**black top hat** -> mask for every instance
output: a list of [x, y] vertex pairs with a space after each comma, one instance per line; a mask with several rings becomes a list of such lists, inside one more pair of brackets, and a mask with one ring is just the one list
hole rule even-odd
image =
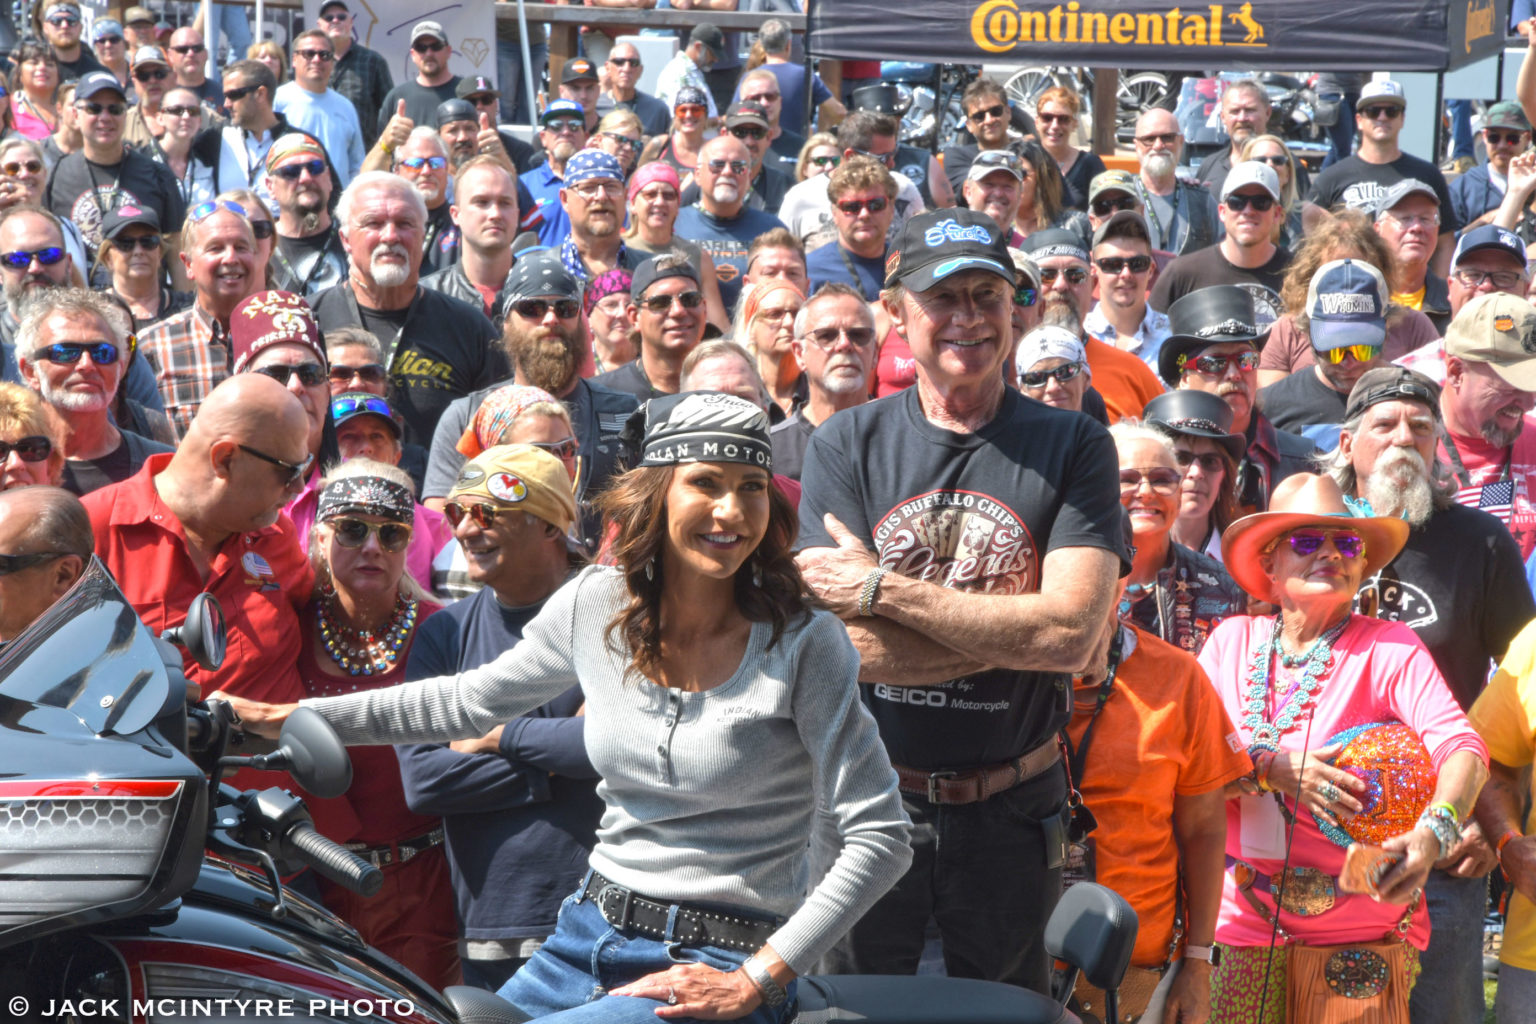
[[1242, 342], [1258, 347], [1268, 335], [1269, 327], [1258, 328], [1252, 296], [1239, 285], [1215, 285], [1193, 291], [1176, 300], [1168, 309], [1171, 334], [1159, 351], [1159, 373], [1170, 386], [1177, 385], [1182, 369], [1181, 357], [1192, 356], [1205, 347], [1216, 344]]
[[855, 88], [851, 94], [852, 106], [853, 110], [863, 110], [893, 116], [899, 114], [899, 90], [894, 83], [876, 83]]
[[1162, 394], [1148, 402], [1143, 411], [1143, 422], [1176, 434], [1213, 440], [1225, 449], [1235, 462], [1241, 462], [1248, 444], [1244, 435], [1231, 433], [1232, 412], [1226, 401], [1207, 392], [1189, 389], [1179, 389]]

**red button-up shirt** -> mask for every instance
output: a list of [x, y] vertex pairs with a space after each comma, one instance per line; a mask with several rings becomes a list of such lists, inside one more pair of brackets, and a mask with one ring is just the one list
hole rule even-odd
[[156, 492], [153, 477], [166, 468], [171, 454], [153, 455], [135, 476], [84, 497], [95, 535], [95, 549], [144, 623], [156, 632], [183, 624], [191, 600], [205, 590], [218, 599], [227, 623], [227, 653], [221, 669], [211, 673], [187, 659], [186, 677], [200, 686], [204, 696], [217, 689], [268, 703], [297, 701], [306, 695], [297, 668], [302, 633], [297, 610], [312, 596], [313, 572], [299, 545], [295, 529], [285, 514], [274, 527], [230, 536], [211, 557], [208, 579], [203, 579], [188, 550], [188, 541], [181, 523]]

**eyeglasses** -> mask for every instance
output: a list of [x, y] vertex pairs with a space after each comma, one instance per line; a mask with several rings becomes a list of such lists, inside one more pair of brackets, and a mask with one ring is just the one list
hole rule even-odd
[[1180, 467], [1186, 469], [1193, 464], [1198, 464], [1203, 473], [1212, 475], [1224, 471], [1225, 466], [1220, 455], [1210, 452], [1198, 453], [1185, 449], [1175, 449], [1176, 460]]
[[737, 160], [711, 159], [707, 165], [712, 174], [720, 175], [729, 167], [730, 171], [735, 174], [744, 174], [749, 165], [747, 161]]
[[884, 165], [888, 168], [893, 168], [895, 165], [895, 153], [894, 148], [891, 152], [878, 154], [864, 149], [853, 148], [854, 154], [874, 160]]
[[1287, 538], [1292, 551], [1302, 557], [1311, 556], [1320, 550], [1325, 541], [1330, 541], [1341, 557], [1347, 560], [1352, 560], [1360, 557], [1364, 550], [1364, 540], [1359, 534], [1347, 532], [1323, 532], [1299, 531], [1291, 534]]
[[433, 53], [441, 52], [445, 47], [443, 43], [434, 41], [432, 42], [418, 42], [412, 44], [412, 50], [418, 54]]
[[92, 101], [79, 101], [74, 104], [76, 109], [92, 117], [99, 116], [104, 112], [113, 117], [121, 117], [126, 110], [126, 104], [113, 102], [104, 104]]
[[585, 200], [589, 201], [605, 197], [617, 198], [623, 194], [624, 188], [622, 182], [606, 179], [592, 179], [570, 186], [570, 190]]
[[344, 12], [333, 12], [333, 13], [322, 15], [320, 20], [334, 24], [346, 21], [351, 17], [350, 13]]
[[244, 207], [237, 203], [226, 200], [211, 200], [200, 204], [188, 212], [188, 220], [197, 224], [220, 210], [233, 213], [243, 218], [249, 219], [248, 213]]
[[875, 330], [867, 327], [826, 327], [807, 332], [806, 336], [816, 347], [825, 351], [830, 351], [840, 338], [846, 337], [851, 344], [858, 348], [866, 348], [875, 341]]
[[1283, 154], [1273, 154], [1265, 156], [1255, 156], [1248, 159], [1264, 163], [1274, 167], [1288, 166], [1290, 162], [1289, 157]]
[[840, 164], [841, 158], [840, 154], [831, 155], [813, 156], [809, 158], [809, 162], [815, 166], [836, 168]]
[[1144, 482], [1157, 492], [1169, 493], [1178, 489], [1182, 481], [1182, 475], [1176, 470], [1164, 467], [1156, 467], [1144, 471], [1135, 469], [1121, 469], [1119, 475], [1121, 495], [1138, 491]]
[[1389, 210], [1382, 212], [1381, 216], [1390, 219], [1405, 229], [1410, 229], [1418, 227], [1433, 231], [1440, 223], [1440, 217], [1438, 212], [1427, 215], [1401, 215], [1394, 211]]
[[17, 250], [0, 254], [0, 263], [9, 268], [19, 270], [28, 268], [34, 260], [44, 266], [51, 266], [59, 262], [65, 254], [63, 247], [47, 247], [42, 249], [34, 251]]
[[1075, 120], [1075, 116], [1070, 114], [1037, 113], [1035, 118], [1037, 122], [1047, 124], [1072, 124]]
[[386, 367], [379, 363], [369, 363], [354, 366], [339, 364], [331, 364], [328, 374], [330, 380], [337, 383], [350, 381], [356, 379], [375, 385], [383, 383], [386, 376]]
[[1088, 276], [1087, 268], [1075, 267], [1064, 268], [1040, 268], [1041, 284], [1048, 286], [1052, 285], [1059, 275], [1064, 276], [1066, 281], [1072, 285], [1082, 284]]
[[52, 453], [52, 443], [47, 437], [40, 435], [32, 435], [13, 442], [0, 441], [0, 463], [7, 461], [13, 450], [23, 462], [34, 463], [45, 461]]
[[580, 313], [580, 302], [575, 299], [557, 299], [553, 300], [526, 298], [513, 302], [512, 309], [525, 320], [535, 321], [544, 319], [552, 307], [558, 319], [575, 319]]
[[7, 176], [14, 177], [19, 175], [24, 171], [29, 174], [37, 174], [43, 170], [43, 164], [35, 159], [29, 159], [24, 161], [14, 161], [0, 164], [0, 171]]
[[370, 535], [377, 535], [380, 548], [386, 552], [397, 553], [409, 545], [413, 533], [411, 525], [393, 522], [378, 524], [356, 519], [339, 517], [323, 521], [332, 528], [334, 540], [344, 548], [353, 549], [362, 548]]
[[610, 131], [601, 131], [599, 134], [603, 137], [608, 139], [621, 148], [633, 150], [637, 148], [639, 144], [639, 140], [629, 137], [618, 132]]
[[1030, 286], [1020, 286], [1015, 289], [1013, 299], [1015, 304], [1025, 308], [1031, 307], [1038, 301], [1038, 290]]
[[1119, 198], [1099, 198], [1092, 201], [1091, 208], [1093, 213], [1100, 217], [1107, 217], [1116, 212], [1134, 210], [1136, 203], [1136, 198], [1129, 196], [1123, 196]]
[[[296, 181], [307, 171], [314, 178], [322, 177], [326, 169], [325, 161], [319, 159], [288, 164], [275, 169], [270, 173], [289, 182]], [[441, 161], [444, 158], [427, 158]], [[420, 160], [424, 158], [411, 158]]]
[[619, 67], [637, 67], [641, 66], [641, 62], [640, 58], [616, 57], [610, 56], [608, 60], [609, 63]]
[[862, 199], [838, 200], [835, 204], [838, 210], [846, 215], [855, 216], [867, 210], [871, 215], [884, 211], [890, 202], [884, 195]]
[[1491, 129], [1485, 129], [1483, 134], [1487, 145], [1518, 145], [1526, 133], [1522, 132], [1502, 132]]
[[1256, 369], [1259, 362], [1258, 352], [1248, 351], [1226, 355], [1207, 354], [1181, 363], [1181, 366], [1192, 366], [1200, 373], [1211, 376], [1218, 376], [1226, 373], [1232, 365], [1244, 371]]
[[62, 365], [72, 365], [78, 363], [83, 354], [89, 353], [94, 364], [100, 366], [111, 365], [119, 359], [118, 347], [109, 342], [100, 342], [95, 344], [73, 343], [56, 343], [35, 350], [32, 355], [33, 360], [44, 360]]
[[542, 122], [544, 129], [557, 134], [564, 132], [575, 132], [584, 130], [584, 121], [576, 118], [552, 118]]
[[55, 27], [67, 27], [80, 24], [81, 19], [70, 15], [59, 15], [46, 19], [48, 25]]
[[981, 123], [991, 118], [1002, 118], [1007, 116], [1007, 107], [1003, 104], [997, 104], [992, 106], [975, 110], [967, 115], [968, 119], [974, 123]]
[[1020, 376], [1022, 386], [1029, 389], [1040, 389], [1046, 386], [1049, 380], [1054, 379], [1060, 384], [1065, 384], [1076, 377], [1082, 372], [1084, 365], [1080, 362], [1069, 362], [1048, 370], [1032, 371], [1023, 372]]
[[226, 104], [233, 103], [238, 101], [262, 87], [254, 84], [224, 90], [223, 97]]
[[38, 552], [19, 555], [4, 554], [0, 556], [0, 576], [9, 575], [64, 556], [69, 552]]
[[704, 297], [701, 292], [694, 290], [688, 290], [672, 295], [655, 295], [642, 299], [640, 303], [646, 310], [653, 314], [663, 314], [669, 311], [674, 301], [681, 305], [686, 310], [696, 310], [704, 303]]
[[1227, 209], [1235, 213], [1241, 212], [1250, 206], [1257, 212], [1267, 212], [1274, 207], [1276, 200], [1268, 194], [1254, 194], [1232, 193], [1222, 200]]
[[1134, 274], [1146, 273], [1152, 265], [1152, 258], [1143, 254], [1130, 257], [1106, 257], [1095, 260], [1095, 264], [1101, 272], [1107, 275], [1116, 276], [1128, 268]]
[[188, 117], [201, 117], [201, 110], [200, 106], [194, 105], [189, 106], [162, 107], [162, 114], [177, 118]]
[[447, 166], [447, 158], [440, 156], [432, 156], [430, 157], [418, 157], [404, 158], [398, 161], [399, 165], [414, 170], [419, 170], [424, 167], [436, 170], [441, 169]]
[[764, 307], [758, 310], [755, 318], [771, 322], [783, 320], [787, 316], [792, 316], [798, 313], [800, 306], [784, 306], [780, 307]]
[[1374, 104], [1363, 108], [1358, 111], [1370, 119], [1386, 118], [1393, 119], [1402, 114], [1405, 108], [1399, 105], [1391, 104]]
[[1180, 136], [1176, 131], [1135, 136], [1135, 142], [1145, 146], [1151, 147], [1155, 145], [1172, 146]]
[[677, 190], [668, 185], [648, 186], [637, 193], [637, 197], [647, 202], [677, 202], [681, 199]]
[[162, 243], [162, 235], [155, 233], [148, 233], [141, 235], [128, 237], [123, 235], [111, 240], [113, 247], [124, 252], [131, 252], [136, 248], [146, 252], [158, 250]]
[[307, 387], [317, 386], [325, 382], [328, 376], [325, 368], [319, 362], [308, 362], [297, 365], [281, 364], [273, 364], [256, 369], [255, 372], [265, 375], [286, 387], [293, 376], [297, 375], [301, 384]]
[[563, 461], [573, 458], [578, 454], [579, 442], [575, 437], [568, 437], [558, 442], [524, 442], [531, 446], [546, 452]]
[[1328, 363], [1335, 365], [1341, 364], [1349, 357], [1361, 363], [1369, 362], [1380, 356], [1384, 346], [1378, 345], [1355, 344], [1329, 350], [1325, 353]]
[[155, 68], [153, 69], [134, 70], [133, 77], [139, 82], [162, 81], [168, 78], [170, 73], [166, 68]]
[[766, 129], [756, 125], [740, 125], [728, 129], [729, 134], [738, 139], [750, 139], [756, 141], [766, 137]]
[[242, 451], [269, 464], [286, 471], [284, 482], [285, 486], [291, 486], [301, 480], [314, 461], [313, 453], [307, 454], [301, 462], [296, 464], [284, 461], [243, 443], [238, 443], [238, 448]]
[[[1452, 271], [1452, 277], [1459, 283], [1468, 288], [1478, 288], [1485, 282], [1491, 282], [1494, 288], [1500, 290], [1508, 290], [1516, 287], [1525, 280], [1525, 275], [1518, 271], [1509, 270], [1503, 271], [1486, 271], [1473, 268], [1465, 268]], [[7, 258], [0, 255], [0, 260]]]
[[334, 52], [330, 50], [307, 49], [295, 51], [295, 56], [304, 60], [312, 61], [331, 62], [334, 58]]
[[516, 509], [507, 509], [484, 503], [461, 504], [455, 501], [449, 501], [444, 506], [442, 511], [452, 527], [456, 528], [467, 517], [477, 526], [483, 529], [494, 529], [497, 517], [514, 513]]
[[193, 45], [172, 46], [168, 48], [181, 55], [189, 55], [195, 53], [204, 52], [207, 47], [203, 44], [191, 44]]

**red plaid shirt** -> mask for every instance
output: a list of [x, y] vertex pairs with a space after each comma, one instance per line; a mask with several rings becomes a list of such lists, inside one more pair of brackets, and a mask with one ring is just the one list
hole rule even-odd
[[227, 329], [195, 303], [191, 308], [171, 316], [147, 328], [139, 338], [139, 348], [154, 373], [168, 415], [178, 439], [184, 434], [201, 403], [211, 390], [231, 374], [232, 358]]

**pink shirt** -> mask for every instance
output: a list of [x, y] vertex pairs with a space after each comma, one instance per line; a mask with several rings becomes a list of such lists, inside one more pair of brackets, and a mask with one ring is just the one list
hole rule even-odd
[[[419, 504], [415, 505], [412, 537], [407, 551], [406, 572], [426, 591], [430, 592], [432, 584], [432, 561], [436, 554], [453, 539], [453, 532], [444, 515]], [[300, 544], [306, 555], [309, 550], [309, 543], [317, 508], [320, 473], [313, 472], [300, 493], [284, 508], [297, 530]]]
[[[1282, 750], [1296, 751], [1324, 746], [1327, 738], [1345, 729], [1374, 722], [1399, 721], [1408, 724], [1422, 739], [1438, 772], [1455, 751], [1472, 750], [1486, 763], [1488, 751], [1455, 701], [1426, 648], [1405, 624], [1355, 616], [1334, 646], [1334, 667], [1324, 675], [1309, 716], [1304, 715], [1279, 739]], [[1237, 616], [1220, 623], [1198, 656], [1245, 745], [1252, 737], [1242, 722], [1242, 705], [1256, 644], [1268, 638], [1274, 618]], [[1403, 914], [1403, 906], [1377, 902], [1368, 896], [1337, 894], [1333, 908], [1312, 917], [1282, 912], [1281, 927], [1301, 940], [1323, 945], [1378, 941], [1386, 937]], [[1258, 857], [1246, 841], [1265, 834], [1260, 822], [1268, 812], [1277, 812], [1272, 794], [1227, 800], [1227, 853], [1270, 875], [1281, 871], [1284, 856]], [[1237, 946], [1269, 945], [1271, 927], [1237, 890], [1231, 872], [1226, 873], [1215, 938], [1222, 943]], [[1298, 814], [1289, 866], [1318, 868], [1336, 877], [1341, 871], [1346, 851], [1322, 835], [1309, 812]], [[1430, 938], [1428, 912], [1422, 903], [1413, 917], [1408, 940], [1422, 951]], [[1276, 667], [1276, 692], [1287, 693], [1296, 671]], [[1271, 912], [1274, 904], [1268, 893], [1253, 893]]]

